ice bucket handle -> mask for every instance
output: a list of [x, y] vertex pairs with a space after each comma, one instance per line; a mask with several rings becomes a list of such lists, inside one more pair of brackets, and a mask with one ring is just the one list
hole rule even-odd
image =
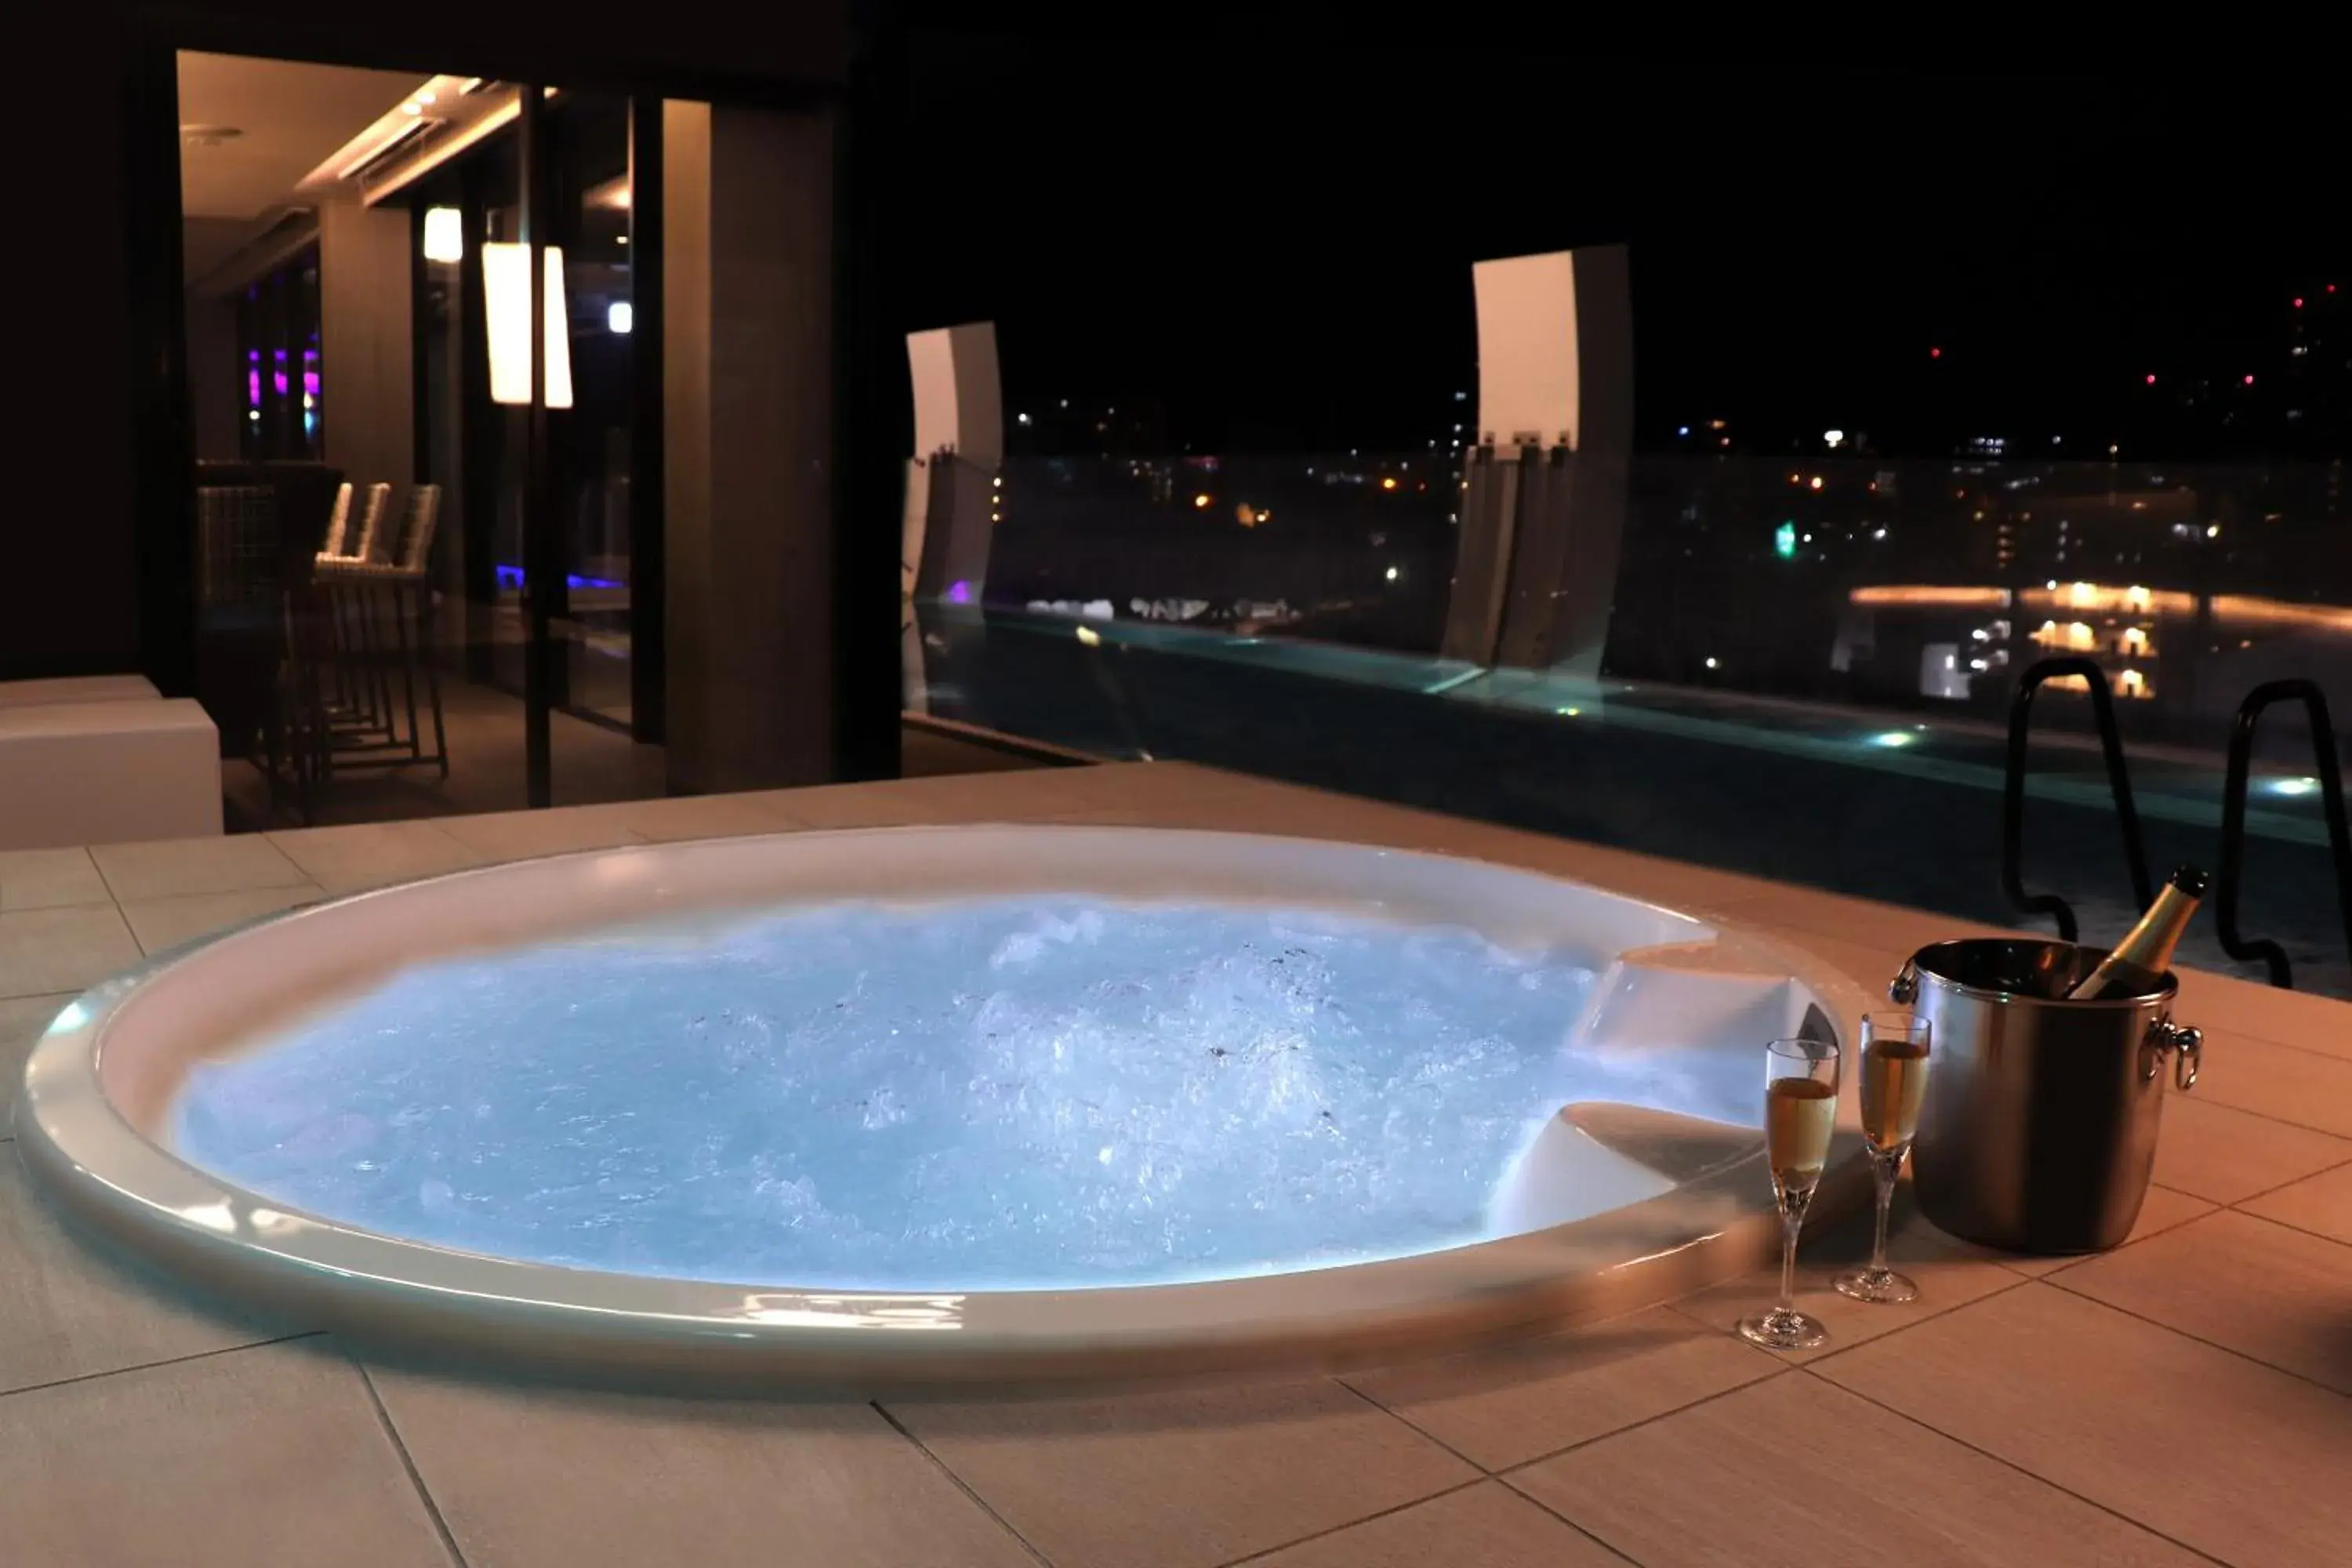
[[[2167, 1017], [2152, 1021], [2144, 1042], [2142, 1073], [2143, 1081], [2154, 1079], [2161, 1070], [2164, 1057], [2173, 1055], [2175, 1086], [2183, 1092], [2194, 1089], [2201, 1068], [2202, 1033], [2198, 1027], [2179, 1026]], [[1916, 964], [1908, 959], [1885, 988], [1889, 1001], [1906, 1007], [1916, 1005], [1920, 986]]]
[[2158, 1018], [2150, 1024], [2144, 1047], [2142, 1075], [2144, 1081], [2154, 1078], [2161, 1071], [2163, 1057], [2169, 1052], [2176, 1053], [2174, 1059], [2174, 1083], [2180, 1091], [2192, 1090], [2198, 1080], [2201, 1065], [2202, 1035], [2200, 1028], [2175, 1025], [2169, 1018]]

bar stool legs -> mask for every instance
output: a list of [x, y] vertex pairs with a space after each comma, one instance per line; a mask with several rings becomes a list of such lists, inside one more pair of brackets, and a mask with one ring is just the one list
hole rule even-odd
[[[421, 484], [412, 490], [395, 549], [384, 549], [381, 527], [387, 485], [372, 486], [359, 548], [353, 554], [320, 553], [317, 576], [327, 596], [328, 646], [307, 672], [315, 686], [324, 664], [334, 699], [319, 706], [317, 778], [349, 770], [434, 763], [445, 781], [450, 774], [446, 725], [436, 666], [429, 656], [423, 608], [428, 602], [427, 567], [437, 516], [439, 487]], [[430, 753], [424, 748], [417, 696], [420, 672], [435, 727], [435, 745]]]

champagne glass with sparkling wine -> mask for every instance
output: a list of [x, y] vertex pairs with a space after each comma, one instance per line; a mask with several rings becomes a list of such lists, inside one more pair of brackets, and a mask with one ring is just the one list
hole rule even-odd
[[1810, 1349], [1824, 1342], [1829, 1335], [1820, 1321], [1796, 1310], [1793, 1299], [1793, 1258], [1803, 1217], [1826, 1163], [1836, 1117], [1840, 1052], [1835, 1040], [1777, 1039], [1767, 1044], [1766, 1134], [1768, 1159], [1783, 1231], [1780, 1286], [1778, 1304], [1770, 1310], [1741, 1320], [1738, 1326], [1741, 1336], [1766, 1348], [1784, 1350]]
[[1875, 1238], [1869, 1266], [1841, 1275], [1833, 1284], [1841, 1294], [1867, 1302], [1897, 1303], [1916, 1299], [1916, 1284], [1887, 1265], [1886, 1251], [1888, 1221], [1895, 1184], [1916, 1130], [1929, 1054], [1930, 1025], [1927, 1018], [1895, 1013], [1871, 1013], [1862, 1018], [1859, 1096], [1863, 1128], [1876, 1184]]

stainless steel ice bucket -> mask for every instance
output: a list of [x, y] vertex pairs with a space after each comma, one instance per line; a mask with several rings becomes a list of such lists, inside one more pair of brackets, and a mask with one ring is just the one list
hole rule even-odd
[[2201, 1035], [2170, 1021], [2177, 984], [2170, 974], [2147, 994], [2090, 1002], [2065, 1001], [2064, 994], [2105, 956], [2104, 951], [2053, 941], [1989, 939], [1937, 942], [1916, 952], [1889, 986], [1889, 995], [1931, 1021], [1930, 1065], [1912, 1159], [1916, 1203], [1928, 1220], [1954, 1235], [1990, 1247], [2032, 1253], [2072, 1253], [2112, 1247], [2130, 1232], [2144, 1199], [2156, 1149], [2168, 1065], [2179, 1089], [2194, 1087], [2201, 1058]]

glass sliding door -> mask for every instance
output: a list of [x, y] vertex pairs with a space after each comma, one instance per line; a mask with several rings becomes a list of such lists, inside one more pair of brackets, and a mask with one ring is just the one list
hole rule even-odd
[[[423, 463], [457, 500], [454, 546], [441, 566], [447, 613], [469, 679], [520, 700], [544, 746], [532, 773], [547, 800], [609, 799], [660, 791], [657, 712], [639, 713], [637, 575], [638, 471], [647, 466], [637, 363], [646, 345], [637, 333], [630, 100], [616, 95], [542, 89], [532, 102], [530, 137], [517, 124], [420, 180], [410, 197], [422, 266], [419, 350]], [[530, 368], [530, 284], [537, 272], [545, 398], [536, 395]], [[534, 530], [545, 528], [546, 567], [534, 585]], [[521, 247], [540, 246], [537, 268]]]
[[562, 93], [547, 102], [553, 205], [549, 242], [561, 249], [572, 406], [550, 414], [551, 495], [565, 576], [551, 628], [561, 646], [556, 682], [558, 702], [575, 717], [632, 733], [632, 538], [635, 301], [634, 286], [629, 101], [609, 94]]

